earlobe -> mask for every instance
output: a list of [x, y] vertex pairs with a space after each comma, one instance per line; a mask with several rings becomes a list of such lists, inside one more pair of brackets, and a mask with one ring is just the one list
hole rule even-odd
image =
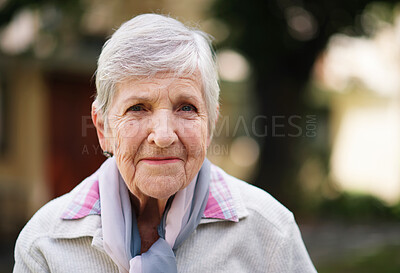
[[97, 109], [96, 104], [97, 103], [93, 102], [91, 112], [92, 120], [96, 129], [100, 145], [103, 151], [109, 151], [109, 147], [106, 136], [105, 132], [104, 119], [102, 112]]

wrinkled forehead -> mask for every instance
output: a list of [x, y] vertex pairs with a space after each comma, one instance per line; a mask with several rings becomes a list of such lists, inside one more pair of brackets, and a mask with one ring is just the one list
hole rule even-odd
[[171, 96], [184, 94], [189, 97], [190, 96], [197, 97], [205, 103], [205, 99], [202, 81], [199, 73], [176, 75], [172, 73], [159, 73], [151, 77], [143, 77], [139, 78], [135, 77], [127, 78], [116, 85], [116, 91], [114, 98], [117, 102], [125, 99], [134, 95], [134, 96], [146, 98], [146, 100], [155, 100], [160, 91], [167, 91]]
[[192, 88], [200, 91], [200, 93], [204, 100], [204, 95], [202, 79], [200, 73], [196, 71], [197, 72], [191, 73], [186, 73], [179, 75], [172, 73], [166, 72], [158, 73], [153, 76], [141, 77], [129, 77], [122, 80], [116, 84], [116, 96], [122, 90], [128, 87], [137, 92], [143, 91], [144, 92], [148, 91], [169, 90], [180, 89], [177, 87], [184, 88]]

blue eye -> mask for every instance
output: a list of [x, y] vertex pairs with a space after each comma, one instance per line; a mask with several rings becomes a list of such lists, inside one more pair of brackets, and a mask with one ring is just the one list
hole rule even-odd
[[138, 105], [131, 106], [128, 110], [129, 111], [142, 111], [143, 110], [143, 106], [138, 104]]
[[185, 105], [180, 109], [183, 111], [196, 111], [196, 108], [194, 106], [190, 105]]

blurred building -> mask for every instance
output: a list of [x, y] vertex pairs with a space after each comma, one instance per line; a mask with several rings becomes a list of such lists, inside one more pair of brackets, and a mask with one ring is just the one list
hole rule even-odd
[[0, 218], [0, 233], [2, 237], [15, 236], [26, 221], [41, 206], [49, 200], [67, 192], [95, 170], [104, 160], [90, 116], [91, 105], [95, 89], [93, 75], [95, 71], [97, 58], [106, 39], [120, 24], [135, 15], [146, 12], [156, 12], [170, 15], [185, 22], [200, 22], [204, 17], [211, 1], [190, 0], [186, 1], [165, 0], [153, 1], [112, 1], [76, 0], [70, 5], [54, 5], [50, 3], [36, 5], [34, 1], [18, 10], [0, 32]]

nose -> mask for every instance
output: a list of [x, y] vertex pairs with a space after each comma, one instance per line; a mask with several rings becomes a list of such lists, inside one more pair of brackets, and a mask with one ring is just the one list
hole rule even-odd
[[154, 113], [151, 122], [151, 130], [148, 136], [148, 142], [151, 144], [156, 144], [159, 148], [164, 148], [168, 147], [178, 140], [175, 130], [175, 124], [174, 119], [168, 112], [168, 110], [164, 110], [157, 113]]

